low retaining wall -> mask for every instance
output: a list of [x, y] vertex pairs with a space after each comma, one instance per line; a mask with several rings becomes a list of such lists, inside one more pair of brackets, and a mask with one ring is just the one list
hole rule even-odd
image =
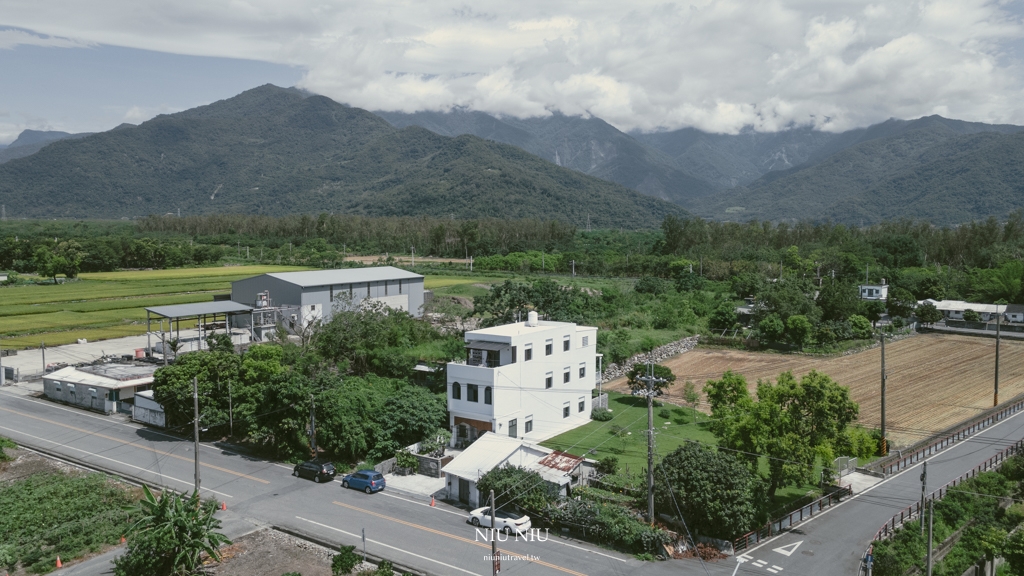
[[697, 335], [679, 340], [654, 349], [649, 352], [635, 355], [627, 360], [621, 365], [612, 363], [605, 366], [603, 372], [603, 383], [625, 376], [636, 364], [658, 363], [673, 356], [693, 350], [697, 345], [701, 336]]
[[609, 397], [607, 393], [604, 393], [597, 396], [592, 399], [592, 409], [608, 409], [608, 399]]

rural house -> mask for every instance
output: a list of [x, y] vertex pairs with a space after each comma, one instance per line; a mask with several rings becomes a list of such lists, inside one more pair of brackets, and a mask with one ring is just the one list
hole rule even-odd
[[1005, 306], [1004, 313], [1005, 320], [1009, 322], [1024, 322], [1024, 305], [1020, 304], [1009, 304]]
[[135, 393], [151, 388], [157, 367], [153, 365], [109, 364], [75, 367], [71, 366], [43, 376], [43, 393], [47, 398], [74, 406], [94, 410], [108, 414], [116, 412], [131, 413]]
[[446, 482], [447, 498], [458, 501], [473, 507], [484, 505], [487, 498], [479, 493], [477, 483], [482, 476], [491, 470], [506, 465], [512, 465], [539, 473], [542, 478], [552, 485], [554, 491], [561, 496], [567, 496], [571, 487], [579, 484], [590, 470], [589, 466], [584, 467], [584, 458], [553, 450], [525, 441], [494, 433], [484, 433], [473, 444], [442, 468]]
[[529, 312], [527, 321], [465, 332], [466, 360], [447, 364], [447, 394], [453, 447], [467, 446], [485, 432], [538, 442], [590, 421], [592, 391], [598, 383], [596, 345], [597, 328], [562, 322], [541, 321], [535, 312]]
[[994, 320], [998, 313], [1004, 307], [993, 304], [972, 303], [959, 300], [941, 300], [927, 299], [919, 302], [918, 304], [931, 303], [943, 314], [944, 318], [954, 320], [963, 320], [963, 314], [968, 310], [972, 310], [978, 312], [982, 321], [987, 321]]
[[889, 287], [884, 278], [883, 278], [880, 284], [863, 284], [858, 286], [859, 290], [860, 298], [866, 300], [887, 300]]

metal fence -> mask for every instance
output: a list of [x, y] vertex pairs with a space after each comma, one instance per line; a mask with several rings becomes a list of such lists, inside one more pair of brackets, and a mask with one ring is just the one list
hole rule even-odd
[[838, 489], [799, 508], [782, 517], [768, 523], [760, 528], [733, 540], [734, 551], [737, 553], [770, 538], [783, 531], [789, 529], [814, 516], [835, 504], [839, 503], [842, 498], [853, 494], [853, 490], [851, 485], [837, 487]]
[[[948, 494], [951, 489], [981, 473], [996, 469], [1009, 457], [1020, 452], [1024, 446], [1024, 440], [1021, 440], [998, 453], [981, 464], [926, 496], [925, 507], [930, 500], [940, 500]], [[882, 540], [891, 537], [900, 526], [913, 519], [920, 517], [922, 509], [922, 502], [917, 502], [896, 514], [878, 529], [872, 541]]]
[[842, 478], [844, 476], [856, 471], [858, 460], [856, 457], [841, 456], [843, 457], [836, 458], [833, 462], [833, 468], [835, 471], [838, 478]]
[[1002, 408], [994, 409], [988, 413], [977, 417], [949, 432], [940, 434], [940, 438], [914, 450], [911, 454], [905, 456], [900, 454], [895, 458], [887, 459], [873, 463], [870, 467], [881, 472], [887, 476], [916, 464], [925, 458], [994, 424], [1024, 409], [1024, 398], [1019, 397], [1010, 404]]

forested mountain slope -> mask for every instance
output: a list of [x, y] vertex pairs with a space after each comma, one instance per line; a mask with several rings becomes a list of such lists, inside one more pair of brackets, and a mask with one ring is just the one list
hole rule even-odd
[[682, 208], [608, 182], [548, 163], [517, 148], [470, 136], [444, 137], [416, 127], [397, 129], [372, 113], [336, 103], [330, 99], [267, 85], [220, 102], [78, 139], [54, 142], [33, 155], [0, 165], [0, 197], [11, 217], [121, 218], [157, 214], [263, 213], [270, 214], [333, 212], [373, 215], [418, 215], [515, 218], [528, 217], [557, 219], [579, 225], [634, 228], [656, 226], [666, 213], [685, 214]]

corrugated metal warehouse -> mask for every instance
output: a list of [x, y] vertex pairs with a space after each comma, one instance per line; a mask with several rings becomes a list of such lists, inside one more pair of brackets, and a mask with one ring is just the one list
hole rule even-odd
[[130, 413], [135, 393], [151, 387], [157, 367], [152, 365], [103, 364], [94, 366], [68, 367], [43, 376], [44, 395], [51, 399], [80, 407], [107, 413], [119, 412]]
[[[424, 303], [424, 276], [394, 267], [378, 267], [354, 268], [265, 274], [233, 282], [231, 297], [232, 301], [260, 308], [268, 306], [295, 306], [300, 308], [301, 323], [305, 325], [318, 319], [330, 320], [334, 303], [341, 297], [348, 299], [355, 305], [368, 298], [396, 309], [404, 310], [416, 317], [422, 316], [422, 307]], [[270, 303], [263, 303], [260, 294], [269, 291]]]

